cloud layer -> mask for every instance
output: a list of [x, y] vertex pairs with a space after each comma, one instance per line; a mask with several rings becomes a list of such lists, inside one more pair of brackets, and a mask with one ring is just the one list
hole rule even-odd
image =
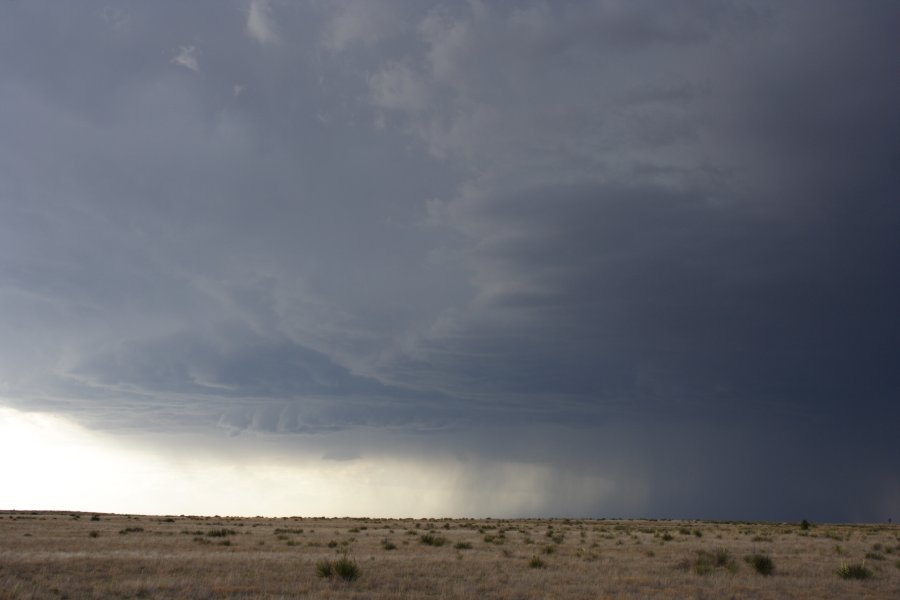
[[[108, 6], [18, 3], [0, 9], [0, 359], [0, 393], [9, 407], [71, 416], [98, 430], [209, 432], [295, 439], [334, 457], [462, 461], [471, 483], [485, 464], [530, 464], [533, 471], [593, 482], [578, 502], [542, 497], [510, 511], [596, 513], [636, 506], [650, 516], [881, 519], [897, 512], [896, 440], [885, 424], [897, 422], [900, 236], [898, 31], [900, 11], [889, 2], [691, 2], [667, 11], [655, 2], [250, 2]], [[461, 484], [460, 507], [478, 486]], [[671, 473], [690, 468], [688, 481]]]

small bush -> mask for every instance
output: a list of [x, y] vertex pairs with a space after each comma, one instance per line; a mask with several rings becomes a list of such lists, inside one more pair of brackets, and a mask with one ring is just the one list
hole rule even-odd
[[702, 549], [697, 552], [697, 558], [693, 564], [694, 571], [699, 575], [705, 575], [711, 573], [717, 568], [724, 568], [734, 574], [737, 570], [737, 565], [731, 557], [728, 551], [724, 547], [711, 552]]
[[316, 575], [321, 578], [328, 579], [333, 579], [337, 577], [349, 582], [358, 578], [361, 573], [356, 561], [345, 555], [334, 561], [326, 559], [318, 561], [315, 566]]
[[389, 540], [383, 540], [382, 543], [382, 548], [385, 550], [394, 550], [397, 548], [396, 544]]
[[454, 546], [455, 549], [459, 550], [463, 550], [472, 549], [472, 544], [467, 542], [457, 542]]
[[206, 536], [211, 537], [225, 537], [231, 535], [235, 535], [238, 533], [234, 530], [224, 529], [216, 529], [210, 530], [206, 532]]
[[324, 559], [317, 562], [315, 567], [317, 576], [321, 578], [331, 579], [334, 575], [334, 569], [332, 561]]
[[425, 545], [433, 546], [438, 547], [443, 546], [447, 542], [446, 538], [440, 537], [442, 536], [437, 536], [431, 533], [428, 533], [420, 536], [420, 542]]
[[774, 571], [774, 564], [772, 560], [769, 556], [762, 554], [754, 554], [746, 557], [745, 559], [756, 571], [758, 573], [765, 576], [771, 575]]
[[95, 538], [99, 537], [99, 533], [96, 531], [90, 531], [89, 533], [89, 537], [94, 538]]
[[667, 533], [666, 533], [660, 538], [664, 541], [670, 541], [674, 539], [674, 538], [671, 534]]
[[122, 535], [130, 533], [137, 533], [142, 532], [145, 530], [141, 527], [128, 527], [130, 528], [125, 528], [119, 531], [119, 534], [123, 534]]
[[360, 574], [360, 570], [356, 562], [347, 556], [344, 556], [333, 563], [333, 568], [336, 575], [342, 579], [348, 582], [352, 581], [358, 578]]
[[92, 521], [100, 521], [100, 519], [99, 515], [94, 514], [90, 519]]
[[809, 529], [810, 527], [810, 523], [805, 519], [803, 519], [800, 524], [800, 529], [805, 531]]
[[533, 555], [529, 562], [529, 568], [546, 568], [546, 563], [542, 559], [535, 555]]
[[327, 547], [332, 548], [334, 548], [338, 546], [338, 542], [334, 540], [330, 540], [327, 544]]
[[844, 579], [856, 579], [860, 580], [867, 579], [872, 576], [872, 571], [863, 564], [857, 563], [852, 564], [845, 564], [840, 567], [837, 572], [840, 577]]
[[884, 556], [880, 553], [876, 552], [867, 552], [865, 556], [867, 558], [865, 559], [876, 560], [884, 560]]

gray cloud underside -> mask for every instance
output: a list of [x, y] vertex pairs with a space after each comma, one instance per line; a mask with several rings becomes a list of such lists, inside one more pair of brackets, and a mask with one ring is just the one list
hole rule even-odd
[[[900, 486], [883, 461], [900, 450], [882, 424], [897, 421], [900, 224], [899, 9], [892, 2], [690, 2], [668, 11], [653, 2], [472, 3], [354, 2], [337, 3], [7, 3], [0, 26], [0, 395], [20, 407], [66, 412], [98, 427], [200, 428], [329, 434], [364, 430], [371, 449], [391, 446], [374, 431], [407, 434], [418, 449], [424, 431], [484, 452], [516, 457], [527, 450], [512, 442], [493, 448], [497, 432], [548, 426], [553, 441], [535, 461], [621, 453], [671, 493], [679, 484], [664, 477], [667, 452], [698, 464], [697, 486], [721, 475], [724, 462], [703, 456], [725, 430], [737, 444], [723, 456], [752, 466], [747, 482], [786, 482], [816, 456], [853, 455], [872, 465], [853, 477], [873, 496]], [[616, 447], [596, 440], [612, 427], [634, 434]], [[585, 432], [577, 448], [562, 451], [566, 428]], [[859, 515], [883, 515], [885, 507], [861, 504]], [[762, 467], [790, 455], [772, 474]], [[821, 512], [845, 515], [837, 502]], [[759, 438], [768, 448], [753, 459]]]

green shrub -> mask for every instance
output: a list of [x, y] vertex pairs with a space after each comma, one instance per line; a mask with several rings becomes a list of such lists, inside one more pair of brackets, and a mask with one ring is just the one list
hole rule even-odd
[[438, 547], [443, 546], [447, 542], [446, 538], [440, 537], [442, 536], [437, 536], [431, 533], [428, 533], [420, 536], [420, 542], [425, 545], [433, 546]]
[[844, 579], [856, 579], [861, 580], [866, 579], [872, 576], [872, 571], [863, 564], [857, 563], [852, 564], [845, 564], [840, 567], [837, 572], [840, 577]]
[[235, 535], [238, 533], [234, 530], [224, 529], [215, 529], [207, 531], [206, 535], [209, 537], [225, 537], [231, 535]]
[[331, 560], [324, 559], [317, 562], [315, 566], [317, 576], [321, 578], [325, 578], [330, 579], [334, 576], [334, 568]]
[[455, 549], [459, 550], [463, 550], [472, 549], [472, 544], [467, 542], [457, 542], [454, 546]]
[[697, 557], [693, 564], [694, 571], [699, 575], [705, 575], [711, 573], [718, 568], [724, 568], [731, 573], [737, 572], [737, 565], [731, 557], [729, 552], [722, 547], [711, 552], [704, 550], [697, 551]]
[[803, 519], [800, 524], [800, 529], [805, 531], [809, 529], [810, 527], [810, 523], [805, 519]]
[[141, 527], [129, 527], [123, 529], [119, 531], [119, 534], [137, 533], [142, 532], [145, 530]]
[[382, 541], [382, 548], [386, 550], [394, 550], [398, 547], [391, 541], [386, 539]]
[[771, 575], [774, 571], [774, 564], [772, 560], [769, 556], [762, 554], [754, 554], [746, 557], [745, 559], [756, 571], [758, 573], [765, 576]]
[[546, 563], [542, 559], [535, 555], [533, 555], [529, 562], [529, 568], [546, 568]]
[[333, 568], [336, 575], [342, 579], [348, 582], [352, 581], [358, 578], [360, 574], [360, 570], [356, 562], [347, 556], [343, 556], [333, 563]]

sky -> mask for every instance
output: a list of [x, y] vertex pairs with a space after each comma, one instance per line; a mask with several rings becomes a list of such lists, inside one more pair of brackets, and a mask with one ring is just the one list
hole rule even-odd
[[10, 1], [0, 4], [0, 403], [0, 508], [180, 514], [430, 517], [637, 517], [769, 520], [874, 521], [900, 517], [900, 142], [900, 4], [890, 0], [655, 1], [319, 0]]

